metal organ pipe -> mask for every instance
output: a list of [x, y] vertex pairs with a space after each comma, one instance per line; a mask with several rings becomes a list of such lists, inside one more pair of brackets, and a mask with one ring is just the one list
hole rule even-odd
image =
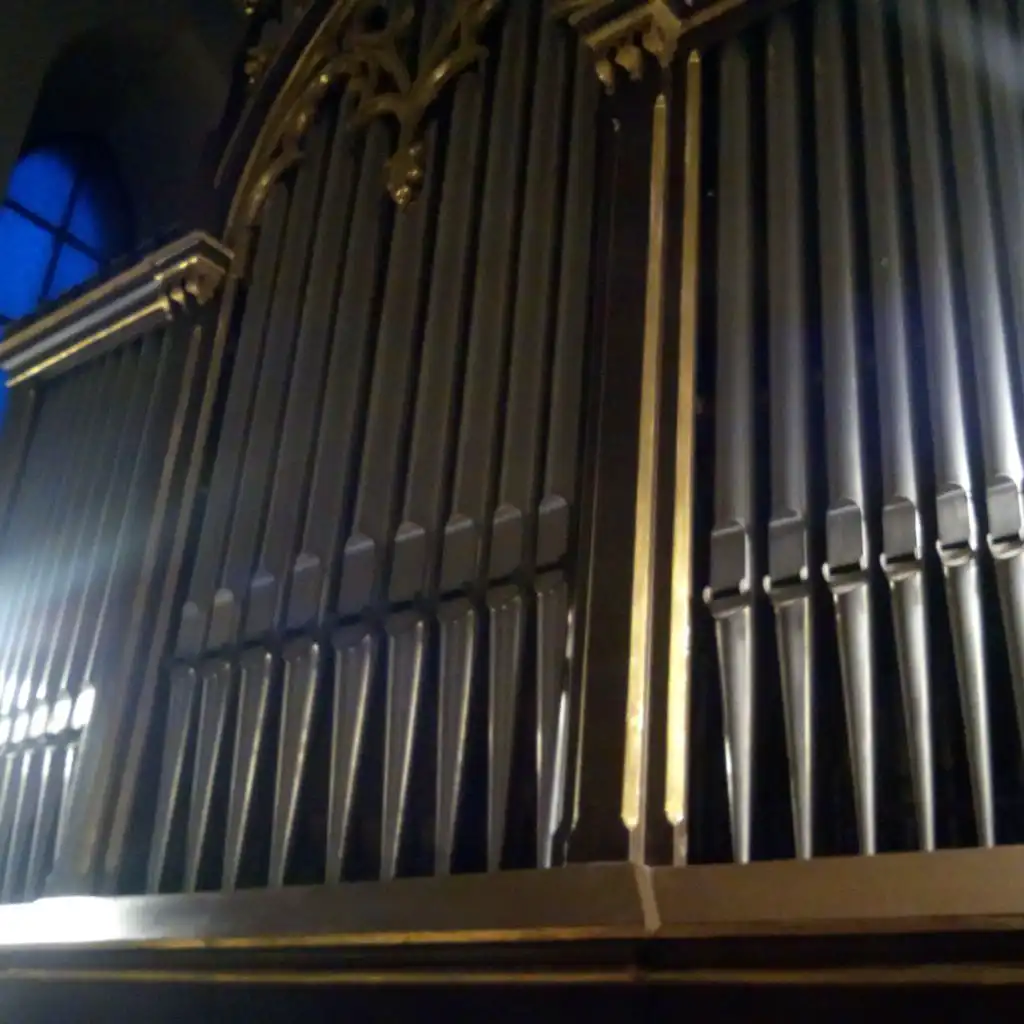
[[933, 745], [931, 719], [929, 645], [923, 566], [924, 555], [913, 409], [913, 376], [906, 303], [907, 294], [894, 147], [893, 108], [885, 37], [884, 6], [879, 0], [865, 0], [857, 5], [863, 144], [865, 163], [871, 294], [880, 411], [883, 491], [881, 564], [889, 581], [908, 739], [919, 846], [930, 851], [935, 844]]
[[711, 539], [711, 578], [704, 597], [715, 619], [724, 715], [727, 776], [734, 860], [743, 863], [751, 857], [753, 758], [755, 702], [755, 626], [753, 588], [756, 577], [753, 561], [754, 491], [754, 297], [750, 147], [751, 108], [749, 55], [741, 42], [729, 43], [722, 55], [719, 76], [721, 130], [718, 171], [718, 271], [715, 475], [715, 525]]
[[772, 514], [768, 527], [768, 572], [763, 583], [774, 607], [784, 706], [796, 853], [799, 858], [810, 858], [814, 844], [814, 677], [816, 660], [814, 619], [809, 562], [808, 423], [806, 288], [804, 265], [804, 220], [801, 207], [803, 186], [800, 152], [803, 141], [799, 121], [796, 44], [790, 19], [785, 14], [774, 19], [767, 38], [768, 182], [768, 269], [771, 426]]
[[937, 487], [937, 548], [944, 570], [967, 743], [975, 819], [980, 844], [993, 845], [995, 838], [987, 685], [987, 661], [978, 562], [977, 518], [970, 474], [970, 453], [965, 420], [964, 389], [957, 350], [958, 332], [953, 302], [949, 234], [943, 191], [936, 85], [924, 0], [905, 0], [898, 7], [900, 41], [904, 60], [903, 71], [916, 259], [920, 281], [924, 351], [929, 382], [930, 418]]
[[835, 603], [859, 845], [863, 855], [876, 852], [876, 746], [874, 703], [875, 667], [871, 622], [873, 607], [869, 586], [870, 546], [866, 516], [865, 458], [863, 446], [861, 375], [855, 296], [849, 104], [845, 78], [848, 42], [844, 33], [840, 0], [824, 0], [814, 5], [814, 72], [821, 271], [822, 340], [824, 355], [827, 467], [829, 500], [826, 523], [826, 575]]

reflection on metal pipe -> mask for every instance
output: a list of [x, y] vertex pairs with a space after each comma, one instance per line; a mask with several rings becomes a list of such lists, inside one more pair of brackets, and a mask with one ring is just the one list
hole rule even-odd
[[745, 864], [751, 855], [755, 663], [755, 624], [753, 598], [755, 572], [751, 531], [754, 519], [754, 298], [750, 132], [751, 112], [749, 55], [741, 41], [728, 44], [722, 56], [719, 85], [721, 125], [718, 194], [718, 274], [715, 478], [715, 525], [711, 538], [711, 576], [704, 597], [715, 618], [723, 705], [727, 775], [734, 860]]
[[437, 750], [438, 765], [436, 802], [435, 873], [443, 876], [451, 872], [457, 832], [464, 772], [477, 636], [477, 614], [468, 600], [460, 599], [443, 605], [439, 611], [440, 633], [440, 666]]
[[838, 0], [821, 0], [814, 9], [815, 108], [819, 132], [817, 142], [822, 305], [829, 504], [826, 523], [826, 563], [824, 571], [835, 601], [859, 844], [862, 854], [873, 854], [876, 849], [876, 797], [872, 607], [868, 576], [870, 553], [865, 514], [866, 498], [851, 215], [852, 193], [845, 62], [846, 45]]
[[214, 791], [222, 755], [232, 694], [232, 670], [227, 661], [218, 660], [203, 666], [201, 670], [202, 685], [186, 839], [186, 862], [184, 888], [186, 892], [195, 892], [199, 885], [200, 873], [207, 848]]
[[5, 868], [3, 872], [2, 902], [11, 902], [21, 897], [22, 893], [41, 776], [41, 751], [35, 749], [32, 741], [37, 738], [30, 734], [25, 738], [28, 742], [21, 754], [16, 794], [13, 801], [10, 835]]
[[391, 880], [398, 876], [407, 830], [408, 797], [416, 735], [418, 731], [427, 639], [426, 621], [415, 612], [405, 612], [395, 616], [388, 624], [388, 657], [383, 805], [382, 804], [381, 880]]
[[940, 136], [935, 97], [935, 77], [924, 0], [902, 0], [898, 7], [907, 112], [908, 142], [917, 262], [920, 282], [937, 489], [937, 549], [943, 565], [967, 744], [975, 817], [980, 844], [990, 846], [995, 840], [984, 628], [977, 561], [978, 538], [964, 410], [964, 395], [957, 350], [957, 324], [952, 295], [950, 255], [939, 144]]
[[491, 591], [487, 598], [489, 614], [489, 682], [487, 856], [488, 869], [495, 872], [501, 868], [505, 845], [517, 714], [521, 684], [522, 653], [525, 628], [523, 598], [516, 586], [506, 586]]
[[935, 847], [935, 825], [928, 629], [924, 597], [923, 546], [912, 402], [912, 366], [905, 306], [906, 289], [899, 218], [892, 106], [883, 11], [881, 0], [864, 0], [858, 5], [861, 97], [864, 129], [872, 298], [882, 440], [883, 497], [881, 563], [890, 584], [908, 739], [919, 847], [929, 851]]
[[686, 119], [680, 327], [673, 520], [672, 582], [667, 727], [666, 816], [674, 828], [673, 861], [677, 864], [685, 863], [688, 855], [689, 807], [690, 713], [692, 674], [693, 554], [693, 505], [695, 494], [694, 460], [696, 405], [696, 376], [701, 188], [702, 64], [700, 54], [695, 51], [688, 57], [686, 85]]
[[337, 630], [332, 639], [334, 654], [330, 776], [328, 808], [327, 882], [339, 882], [343, 877], [356, 790], [361, 766], [370, 687], [375, 671], [377, 644], [374, 634], [360, 626]]
[[768, 573], [763, 583], [774, 607], [788, 751], [795, 850], [800, 859], [812, 857], [814, 840], [813, 792], [814, 628], [808, 547], [808, 427], [806, 293], [803, 265], [804, 235], [796, 42], [790, 20], [784, 15], [776, 17], [769, 31], [767, 75], [768, 143], [768, 241], [772, 499], [772, 516], [768, 526]]
[[273, 888], [284, 885], [294, 839], [299, 801], [310, 745], [321, 658], [320, 644], [301, 637], [288, 645], [284, 651], [285, 670], [283, 698], [278, 740], [270, 857], [269, 883]]
[[263, 648], [252, 648], [241, 656], [238, 705], [236, 719], [221, 887], [229, 892], [237, 886], [245, 848], [249, 837], [250, 821], [258, 768], [262, 757], [274, 658]]
[[46, 874], [49, 868], [61, 806], [62, 779], [65, 754], [62, 742], [48, 742], [42, 752], [39, 794], [36, 810], [34, 828], [26, 873], [24, 895], [29, 901], [42, 895]]
[[568, 587], [563, 573], [551, 573], [539, 578], [536, 587], [537, 605], [536, 650], [537, 700], [536, 744], [537, 794], [537, 831], [536, 866], [541, 869], [553, 866], [555, 834], [562, 820], [567, 750], [567, 724], [565, 719], [568, 697], [567, 683], [568, 665], [566, 652], [569, 606]]
[[55, 863], [61, 852], [66, 834], [70, 808], [69, 799], [73, 783], [76, 778], [75, 770], [78, 764], [78, 754], [80, 739], [76, 737], [74, 741], [69, 744], [65, 752], [61, 782], [61, 793], [60, 808], [58, 816], [53, 859]]

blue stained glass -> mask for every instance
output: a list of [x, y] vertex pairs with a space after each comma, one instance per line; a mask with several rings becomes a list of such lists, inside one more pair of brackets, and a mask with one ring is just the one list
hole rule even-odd
[[69, 245], [65, 245], [59, 254], [53, 278], [48, 293], [48, 298], [56, 298], [64, 292], [97, 274], [99, 266], [96, 260]]
[[58, 154], [51, 151], [41, 150], [29, 154], [21, 158], [12, 172], [8, 187], [8, 197], [54, 225], [59, 225], [63, 218], [70, 198], [75, 175], [73, 166]]
[[99, 203], [97, 202], [94, 190], [85, 183], [75, 198], [74, 208], [69, 224], [69, 231], [72, 236], [96, 252], [105, 253], [107, 249], [107, 234]]
[[37, 226], [8, 207], [1, 207], [0, 212], [0, 313], [13, 319], [31, 313], [39, 300], [45, 275], [52, 255], [53, 239], [49, 232]]

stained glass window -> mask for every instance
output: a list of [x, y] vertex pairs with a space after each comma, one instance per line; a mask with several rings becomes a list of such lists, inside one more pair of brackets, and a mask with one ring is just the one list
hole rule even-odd
[[78, 159], [77, 152], [52, 147], [35, 149], [22, 156], [13, 171], [0, 210], [0, 334], [9, 322], [30, 314], [42, 300], [54, 299], [97, 274], [103, 266], [124, 245], [123, 212], [114, 210], [112, 183], [98, 172], [96, 162]]

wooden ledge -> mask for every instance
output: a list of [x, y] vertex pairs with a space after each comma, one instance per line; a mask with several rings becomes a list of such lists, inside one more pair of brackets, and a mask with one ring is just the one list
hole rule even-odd
[[751, 864], [743, 867], [729, 865], [651, 869], [651, 883], [658, 919], [654, 937], [740, 937], [754, 935], [798, 936], [1024, 929], [1024, 846], [1008, 846], [991, 849], [944, 850], [933, 853], [906, 853]]
[[6, 950], [37, 948], [80, 948], [258, 949], [534, 941], [642, 937], [650, 932], [641, 891], [647, 884], [647, 873], [622, 864], [538, 871], [268, 890], [169, 896], [45, 898], [35, 903], [0, 907], [0, 960]]
[[739, 941], [769, 935], [786, 939], [964, 932], [1016, 932], [1024, 930], [1024, 846], [993, 849], [788, 862], [650, 869], [623, 864], [578, 866], [553, 870], [239, 892], [232, 894], [53, 898], [0, 908], [0, 964], [29, 951], [151, 950], [256, 951], [450, 947], [471, 944], [506, 945], [627, 942], [646, 939]]

